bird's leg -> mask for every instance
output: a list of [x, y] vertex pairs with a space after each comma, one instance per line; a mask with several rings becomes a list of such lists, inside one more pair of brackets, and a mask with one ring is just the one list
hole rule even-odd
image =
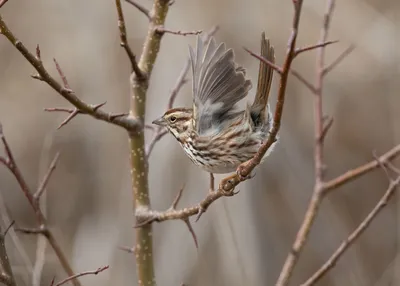
[[209, 192], [211, 193], [215, 191], [215, 179], [213, 173], [209, 173], [210, 175], [210, 179]]

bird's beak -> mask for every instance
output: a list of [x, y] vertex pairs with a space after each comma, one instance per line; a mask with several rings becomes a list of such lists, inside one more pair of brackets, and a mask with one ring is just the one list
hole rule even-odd
[[164, 118], [162, 117], [161, 117], [157, 119], [152, 122], [152, 124], [154, 124], [160, 126], [166, 126], [166, 122]]

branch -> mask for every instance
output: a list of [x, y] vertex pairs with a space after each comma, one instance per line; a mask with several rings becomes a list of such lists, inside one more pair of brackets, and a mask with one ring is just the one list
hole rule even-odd
[[345, 252], [360, 236], [368, 227], [371, 223], [383, 209], [387, 205], [388, 201], [392, 198], [394, 193], [396, 189], [400, 183], [400, 175], [395, 180], [391, 181], [389, 186], [385, 193], [379, 201], [371, 211], [366, 217], [352, 233], [346, 238], [332, 255], [308, 280], [301, 285], [304, 286], [310, 286], [315, 284], [322, 278], [335, 266], [337, 262]]
[[[0, 157], [0, 163], [4, 165], [14, 176], [33, 210], [39, 226], [39, 229], [21, 229], [19, 230], [28, 233], [40, 234], [46, 237], [46, 238], [53, 249], [65, 272], [70, 276], [75, 275], [65, 255], [51, 231], [47, 227], [47, 221], [40, 207], [38, 199], [43, 192], [41, 188], [45, 189], [46, 185], [48, 182], [53, 168], [55, 168], [56, 160], [53, 160], [54, 166], [52, 164], [46, 175], [41, 185], [38, 189], [35, 194], [33, 194], [22, 175], [22, 174], [16, 162], [6, 139], [3, 132], [1, 124], [0, 125], [0, 140], [1, 140], [5, 150], [6, 157]], [[80, 282], [74, 278], [73, 282], [74, 286], [81, 286]]]
[[54, 285], [56, 286], [60, 286], [65, 284], [79, 277], [89, 275], [97, 275], [102, 272], [110, 268], [109, 267], [108, 265], [103, 267], [96, 269], [98, 270], [82, 272], [77, 274], [73, 276], [71, 276], [61, 281]]
[[356, 179], [365, 174], [379, 167], [381, 163], [385, 165], [386, 164], [400, 155], [400, 144], [399, 144], [384, 154], [380, 156], [377, 160], [373, 160], [370, 162], [356, 168], [349, 170], [341, 175], [324, 183], [323, 184], [323, 193], [329, 193], [333, 190], [351, 181]]
[[[33, 77], [45, 82], [65, 99], [73, 105], [80, 113], [89, 115], [95, 118], [124, 128], [130, 132], [136, 132], [137, 130], [141, 130], [142, 126], [141, 122], [135, 120], [129, 116], [124, 116], [114, 117], [110, 114], [97, 108], [97, 110], [95, 105], [91, 105], [84, 102], [71, 90], [67, 88], [52, 77], [45, 68], [40, 58], [40, 50], [38, 46], [36, 56], [31, 53], [23, 44], [22, 42], [18, 40], [7, 26], [0, 14], [0, 34], [3, 34], [8, 40], [25, 58], [35, 69], [39, 73]], [[62, 69], [56, 68], [60, 70]]]
[[0, 8], [4, 6], [8, 1], [9, 0], [1, 0], [0, 3]]
[[[150, 203], [148, 183], [148, 163], [146, 155], [145, 145], [144, 132], [129, 133], [130, 147], [130, 166], [132, 178], [132, 190], [133, 206], [135, 210], [135, 216], [139, 211], [150, 209]], [[156, 31], [155, 27], [164, 26], [169, 7], [169, 0], [154, 0], [153, 6], [150, 15], [152, 15], [149, 25], [142, 52], [138, 65], [139, 69], [149, 78], [152, 72], [160, 47], [162, 35]], [[136, 244], [135, 253], [137, 278], [139, 286], [149, 286], [156, 285], [153, 258], [152, 225], [147, 225], [143, 227], [135, 229]], [[130, 77], [131, 92], [130, 97], [130, 115], [140, 122], [144, 122], [146, 106], [146, 97], [148, 89], [148, 82], [140, 79], [136, 73], [132, 73]]]
[[[120, 35], [120, 41], [121, 39], [120, 45], [124, 48], [131, 63], [132, 69], [132, 70], [136, 75], [136, 77], [140, 80], [145, 80], [146, 76], [139, 67], [137, 61], [136, 62], [136, 57], [132, 51], [127, 41], [125, 22], [121, 4], [121, 0], [115, 0], [117, 10], [118, 18], [118, 24]], [[133, 1], [131, 4], [135, 5]]]
[[[314, 190], [302, 223], [299, 229], [295, 240], [282, 268], [282, 269], [276, 284], [278, 286], [283, 286], [288, 285], [295, 266], [307, 240], [312, 226], [314, 222], [323, 197], [323, 143], [324, 145], [323, 125], [324, 119], [322, 107], [322, 91], [324, 72], [323, 74], [325, 46], [321, 46], [318, 50], [316, 65], [317, 73], [316, 78], [314, 98], [314, 117], [315, 127], [314, 131], [315, 135], [314, 167], [315, 177]], [[323, 26], [320, 37], [320, 44], [325, 43], [328, 36], [329, 25], [333, 12], [335, 0], [328, 0], [327, 8], [325, 13]]]

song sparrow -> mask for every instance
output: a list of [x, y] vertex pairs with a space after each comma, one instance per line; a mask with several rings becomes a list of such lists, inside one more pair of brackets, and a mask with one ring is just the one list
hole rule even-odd
[[[189, 47], [193, 80], [192, 78], [193, 108], [174, 108], [169, 110], [161, 117], [152, 123], [166, 127], [169, 131], [178, 141], [193, 163], [211, 173], [226, 173], [234, 171], [242, 163], [252, 158], [256, 153], [263, 142], [268, 138], [273, 120], [269, 110], [268, 98], [272, 80], [273, 70], [266, 64], [260, 61], [257, 91], [252, 105], [247, 105], [245, 110], [237, 110], [236, 104], [247, 95], [252, 86], [251, 80], [245, 78], [245, 69], [235, 63], [233, 49], [226, 49], [224, 42], [218, 45], [213, 37], [205, 44], [198, 36], [197, 40], [196, 51]], [[261, 40], [261, 55], [274, 63], [274, 50], [263, 32]], [[272, 151], [271, 147], [264, 158]]]

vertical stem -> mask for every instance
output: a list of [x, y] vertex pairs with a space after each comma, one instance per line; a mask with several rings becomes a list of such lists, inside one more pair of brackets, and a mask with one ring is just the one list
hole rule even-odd
[[[155, 0], [150, 14], [151, 20], [141, 56], [138, 65], [140, 69], [147, 77], [146, 79], [139, 79], [133, 72], [131, 76], [131, 94], [130, 115], [144, 123], [145, 111], [146, 95], [148, 88], [148, 80], [151, 74], [160, 46], [162, 34], [156, 31], [156, 27], [164, 25], [169, 6], [169, 0]], [[149, 210], [150, 204], [148, 182], [148, 164], [145, 151], [144, 133], [143, 130], [130, 134], [130, 151], [133, 199], [133, 204], [135, 209], [135, 213], [140, 213], [141, 210]], [[152, 236], [152, 226], [150, 224], [136, 229], [136, 244], [135, 248], [136, 266], [139, 286], [156, 285], [153, 261]]]

